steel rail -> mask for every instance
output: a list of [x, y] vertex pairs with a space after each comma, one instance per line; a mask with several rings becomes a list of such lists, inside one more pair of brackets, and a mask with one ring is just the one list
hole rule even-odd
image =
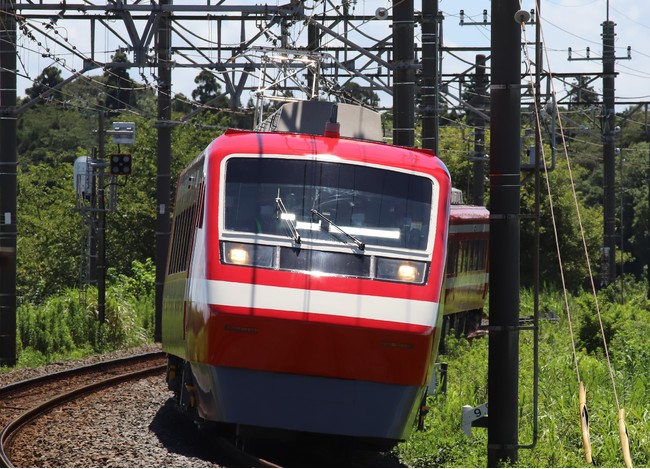
[[[5, 451], [15, 435], [20, 429], [40, 416], [63, 404], [88, 394], [128, 381], [155, 374], [165, 370], [166, 364], [148, 367], [144, 369], [113, 376], [88, 384], [58, 395], [39, 404], [24, 412], [17, 418], [5, 425], [0, 436], [0, 467], [14, 467]], [[137, 355], [125, 358], [110, 360], [67, 370], [49, 375], [45, 375], [11, 384], [0, 388], [0, 395], [6, 394], [31, 387], [47, 381], [58, 379], [64, 379], [75, 375], [79, 375], [102, 367], [133, 363], [145, 359], [153, 359], [164, 356], [164, 352], [152, 352], [152, 353]]]

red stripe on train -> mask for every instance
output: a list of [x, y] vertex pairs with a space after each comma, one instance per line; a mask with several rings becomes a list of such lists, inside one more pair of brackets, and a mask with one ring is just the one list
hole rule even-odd
[[375, 327], [368, 327], [368, 323], [378, 323], [383, 321], [360, 320], [359, 324], [353, 325], [334, 322], [346, 319], [328, 315], [333, 322], [288, 320], [279, 316], [292, 314], [287, 312], [257, 310], [253, 311], [247, 308], [219, 307], [212, 306], [206, 327], [188, 331], [189, 344], [194, 344], [192, 356], [207, 364], [276, 372], [419, 386], [427, 384], [427, 367], [437, 329], [414, 326], [395, 324], [396, 327], [412, 327], [412, 331], [387, 329]]

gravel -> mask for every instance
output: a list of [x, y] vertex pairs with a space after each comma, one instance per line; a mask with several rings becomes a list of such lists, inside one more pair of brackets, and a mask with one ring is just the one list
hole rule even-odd
[[164, 374], [117, 386], [108, 391], [87, 396], [80, 401], [68, 404], [45, 416], [21, 432], [14, 444], [12, 460], [16, 466], [40, 467], [219, 467], [216, 454], [210, 454], [205, 438], [191, 422], [177, 412], [164, 382]]
[[[22, 430], [14, 442], [10, 456], [15, 466], [32, 467], [238, 467], [243, 464], [232, 459], [232, 454], [224, 454], [209, 434], [203, 433], [187, 418], [176, 409], [172, 393], [167, 389], [164, 373], [134, 382], [125, 383], [105, 391], [89, 395], [73, 403], [66, 404]], [[338, 450], [326, 446], [322, 447], [293, 449], [288, 460], [282, 457], [277, 460], [294, 467], [404, 467], [393, 454]], [[0, 375], [0, 386], [13, 382], [69, 368], [134, 354], [160, 350], [160, 345], [152, 345], [31, 369], [19, 369]], [[279, 454], [287, 454], [285, 448]]]
[[[14, 442], [11, 457], [15, 466], [34, 467], [220, 467], [218, 454], [210, 450], [211, 445], [195, 425], [176, 410], [171, 391], [167, 389], [164, 373], [134, 382], [124, 383], [107, 391], [89, 395], [78, 401], [67, 404], [44, 416], [22, 431]], [[160, 345], [151, 345], [30, 369], [19, 369], [0, 375], [0, 386], [65, 369], [129, 355], [160, 350]]]
[[161, 351], [161, 344], [151, 344], [143, 346], [101, 354], [89, 356], [82, 359], [73, 360], [62, 362], [57, 362], [47, 365], [34, 368], [19, 368], [8, 371], [3, 369], [0, 373], [0, 387], [4, 386], [8, 384], [40, 376], [54, 373], [72, 368], [127, 356], [146, 353], [150, 352]]

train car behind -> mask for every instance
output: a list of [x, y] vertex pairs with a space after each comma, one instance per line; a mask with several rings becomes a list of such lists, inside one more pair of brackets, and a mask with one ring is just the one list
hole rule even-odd
[[488, 290], [489, 272], [488, 260], [489, 232], [489, 212], [485, 207], [465, 204], [460, 190], [453, 188], [449, 225], [448, 247], [445, 274], [444, 313], [445, 319], [443, 327], [444, 335], [453, 329], [456, 336], [469, 336], [477, 331], [480, 325]]

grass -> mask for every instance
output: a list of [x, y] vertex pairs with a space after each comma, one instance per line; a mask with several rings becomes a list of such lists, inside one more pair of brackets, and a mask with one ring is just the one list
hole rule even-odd
[[[132, 278], [117, 274], [109, 269], [109, 280], [106, 294], [105, 323], [99, 324], [98, 316], [97, 290], [93, 287], [83, 291], [76, 289], [69, 289], [47, 299], [44, 303], [37, 305], [26, 302], [20, 305], [17, 311], [17, 367], [35, 367], [58, 361], [77, 359], [93, 354], [132, 347], [153, 342], [154, 320], [154, 291], [155, 267], [150, 259], [143, 263], [134, 260]], [[2, 367], [0, 372], [7, 372], [9, 367]]]
[[[646, 285], [626, 279], [624, 297], [616, 283], [598, 294], [616, 391], [615, 395], [602, 341], [593, 298], [584, 293], [571, 298], [570, 306], [579, 374], [587, 389], [593, 455], [598, 466], [623, 467], [623, 460], [618, 431], [618, 406], [625, 408], [633, 463], [638, 467], [650, 465], [650, 409], [647, 404], [650, 391], [650, 308]], [[70, 290], [50, 299], [42, 305], [21, 305], [18, 316], [19, 334], [18, 366], [33, 367], [56, 361], [78, 358], [91, 354], [151, 342], [153, 334], [153, 266], [146, 263], [134, 266], [134, 278], [115, 277], [109, 290], [105, 325], [99, 327], [97, 319], [96, 294], [91, 290], [84, 301], [78, 290]], [[447, 352], [440, 359], [448, 364], [448, 383], [446, 395], [439, 392], [427, 398], [431, 410], [426, 417], [424, 430], [414, 432], [410, 439], [395, 449], [402, 463], [417, 467], [485, 467], [487, 463], [487, 429], [474, 427], [471, 438], [466, 437], [461, 428], [461, 410], [464, 405], [476, 406], [487, 402], [488, 338], [470, 340], [450, 338], [446, 340]], [[519, 450], [516, 467], [581, 467], [586, 465], [581, 437], [578, 400], [578, 380], [564, 302], [557, 293], [545, 293], [539, 305], [542, 315], [560, 320], [542, 320], [540, 329], [538, 442], [532, 450]], [[533, 440], [532, 375], [533, 371], [532, 332], [522, 331], [520, 337], [519, 443], [528, 444]], [[521, 316], [532, 315], [532, 294], [521, 291]]]
[[[580, 379], [586, 384], [593, 456], [598, 466], [611, 467], [625, 467], [619, 437], [617, 395], [619, 403], [627, 412], [627, 424], [633, 463], [638, 467], [650, 466], [650, 409], [647, 404], [650, 387], [650, 354], [646, 341], [650, 334], [650, 304], [645, 296], [647, 288], [642, 284], [632, 293], [628, 281], [626, 285], [627, 297], [623, 303], [606, 290], [598, 294], [604, 326], [608, 333], [608, 343], [616, 390], [615, 395], [602, 345], [593, 340], [594, 309], [588, 295], [579, 295], [571, 300], [571, 305]], [[427, 399], [432, 411], [425, 417], [425, 431], [416, 431], [408, 441], [399, 445], [396, 450], [401, 461], [410, 466], [421, 467], [487, 467], [487, 428], [473, 428], [471, 439], [466, 437], [461, 428], [461, 410], [463, 405], [477, 406], [487, 402], [488, 337], [470, 341], [463, 339], [448, 339], [448, 353], [439, 359], [448, 363], [448, 384], [446, 396], [438, 392]], [[520, 449], [515, 467], [583, 467], [587, 465], [582, 444], [578, 398], [578, 381], [567, 320], [563, 312], [563, 300], [556, 294], [547, 294], [542, 297], [541, 311], [561, 313], [559, 321], [542, 321], [540, 326], [538, 442], [533, 449]], [[520, 339], [519, 443], [530, 444], [533, 438], [532, 379], [533, 368], [532, 333], [521, 331]], [[532, 299], [529, 292], [521, 292], [522, 312], [530, 307]]]

